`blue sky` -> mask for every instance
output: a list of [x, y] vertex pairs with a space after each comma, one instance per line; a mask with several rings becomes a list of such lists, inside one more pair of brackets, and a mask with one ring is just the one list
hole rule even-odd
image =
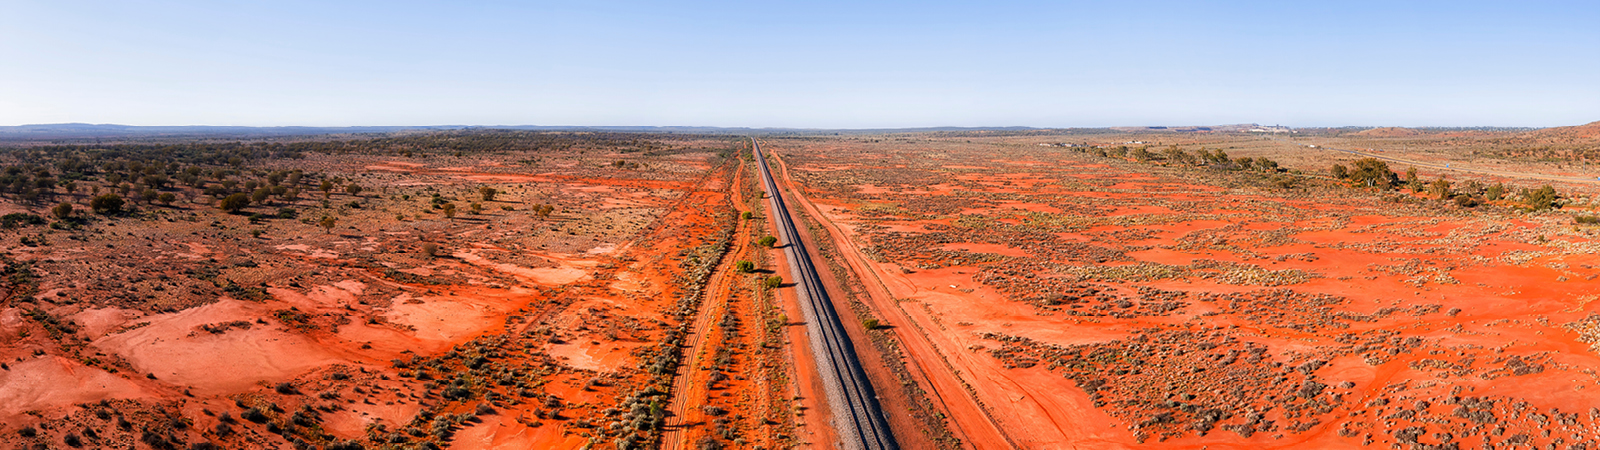
[[1300, 126], [1558, 126], [1600, 121], [1600, 2], [947, 2], [703, 2], [103, 1], [0, 1], [0, 125], [77, 122], [147, 125], [661, 125], [843, 128], [943, 126], [1024, 126], [1201, 125], [1257, 122]]

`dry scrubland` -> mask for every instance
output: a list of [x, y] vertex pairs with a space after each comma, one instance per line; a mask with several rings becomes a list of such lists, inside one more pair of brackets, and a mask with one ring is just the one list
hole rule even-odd
[[[899, 344], [889, 351], [907, 366], [933, 375], [902, 392], [930, 403], [945, 432], [970, 442], [998, 442], [1029, 448], [1264, 448], [1352, 447], [1429, 448], [1594, 448], [1600, 433], [1600, 315], [1594, 302], [1600, 283], [1595, 227], [1574, 223], [1590, 193], [1581, 186], [1555, 186], [1559, 198], [1541, 203], [1533, 185], [1510, 179], [1464, 179], [1445, 173], [1453, 188], [1434, 190], [1435, 173], [1422, 172], [1421, 183], [1406, 183], [1403, 166], [1390, 167], [1388, 190], [1326, 175], [1338, 157], [1253, 135], [1076, 131], [1069, 133], [966, 133], [770, 139], [765, 142], [821, 221], [811, 229], [836, 249], [834, 271], [851, 280], [859, 320], [879, 326], [868, 334]], [[1408, 138], [1463, 159], [1496, 151], [1511, 156], [1527, 132], [1514, 130], [1467, 141], [1428, 133]], [[1527, 172], [1549, 163], [1512, 158], [1505, 163]], [[1337, 138], [1382, 147], [1362, 136], [1301, 136], [1296, 140]], [[1491, 200], [1483, 196], [1490, 183], [1505, 183], [1506, 194]], [[1593, 138], [1572, 137], [1571, 149], [1597, 148]], [[960, 405], [963, 395], [977, 399], [975, 409]], [[1040, 146], [1051, 143], [1088, 144], [1080, 147]]]
[[[835, 440], [780, 253], [764, 238], [771, 233], [745, 139], [728, 136], [474, 131], [241, 143], [14, 145], [0, 155], [0, 448], [829, 448]], [[1589, 186], [1555, 186], [1544, 194], [1520, 179], [1419, 172], [1302, 145], [1371, 148], [1399, 158], [1481, 165], [1507, 172], [1586, 171], [1599, 139], [1591, 126], [1550, 130], [1311, 130], [1298, 136], [1094, 130], [764, 137], [796, 218], [873, 382], [902, 448], [1198, 447], [1593, 448], [1600, 431], [1597, 293], [1595, 193]]]
[[748, 142], [729, 137], [484, 131], [278, 143], [124, 144], [12, 147], [0, 154], [5, 272], [0, 294], [0, 448], [576, 448], [591, 444], [625, 448], [652, 446], [670, 422], [696, 418], [673, 438], [706, 449], [733, 444], [777, 449], [794, 439], [788, 379], [771, 300], [754, 275], [723, 276], [717, 291], [716, 336], [696, 338], [708, 350], [694, 390], [682, 393], [684, 350], [712, 274], [728, 272], [724, 255], [755, 230], [739, 226], [733, 198], [756, 198], [745, 178]]

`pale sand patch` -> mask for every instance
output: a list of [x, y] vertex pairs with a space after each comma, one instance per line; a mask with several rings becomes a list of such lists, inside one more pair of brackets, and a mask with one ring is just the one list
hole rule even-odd
[[339, 308], [344, 305], [354, 304], [366, 285], [360, 282], [352, 280], [344, 280], [330, 285], [320, 285], [312, 288], [304, 294], [292, 290], [279, 288], [270, 288], [266, 290], [278, 299], [297, 307], [311, 311]]
[[633, 272], [629, 271], [622, 271], [615, 274], [615, 281], [610, 284], [611, 288], [623, 291], [634, 292], [642, 291], [644, 287], [640, 276]]
[[97, 368], [85, 366], [69, 359], [53, 356], [49, 356], [10, 363], [10, 370], [0, 371], [0, 418], [31, 410], [38, 410], [108, 399], [119, 399], [143, 397], [148, 394], [132, 382]]
[[82, 332], [91, 338], [97, 338], [117, 329], [133, 320], [145, 316], [141, 311], [114, 308], [100, 308], [84, 310], [67, 318], [80, 325]]
[[451, 341], [478, 331], [485, 327], [484, 321], [490, 314], [488, 306], [458, 301], [450, 301], [440, 297], [428, 297], [420, 299], [423, 303], [412, 303], [404, 301], [396, 301], [384, 315], [390, 322], [415, 327], [415, 338], [422, 340], [443, 341]]
[[576, 448], [582, 447], [587, 439], [576, 434], [563, 432], [563, 427], [553, 426], [529, 427], [517, 421], [516, 415], [498, 415], [482, 416], [483, 422], [475, 424], [469, 424], [451, 440], [450, 448], [470, 450], [493, 449]]
[[404, 423], [414, 416], [422, 407], [416, 402], [392, 404], [368, 404], [357, 402], [345, 404], [338, 410], [330, 413], [324, 413], [322, 427], [336, 436], [347, 437], [359, 437], [365, 435], [367, 426], [376, 423], [391, 426], [398, 423]]
[[[138, 371], [153, 374], [164, 382], [190, 386], [206, 393], [236, 392], [249, 389], [257, 383], [286, 380], [312, 368], [342, 361], [319, 345], [303, 336], [285, 331], [280, 323], [261, 324], [253, 322], [256, 318], [270, 316], [269, 306], [227, 299], [216, 303], [174, 313], [149, 316], [150, 325], [96, 340], [93, 345], [107, 352], [121, 355]], [[241, 320], [252, 322], [250, 329], [233, 328], [222, 334], [195, 332], [200, 325]]]
[[295, 251], [307, 253], [303, 256], [314, 258], [337, 258], [338, 254], [330, 250], [318, 249], [314, 249], [307, 245], [303, 244], [288, 244], [275, 246], [276, 250], [287, 251]]
[[548, 352], [551, 356], [562, 360], [567, 365], [575, 368], [603, 372], [615, 371], [624, 367], [632, 350], [643, 344], [616, 341], [597, 344], [583, 343], [556, 344], [550, 345]]
[[565, 285], [585, 279], [589, 277], [589, 273], [584, 270], [567, 266], [552, 268], [530, 268], [504, 263], [496, 263], [470, 252], [462, 251], [452, 255], [461, 260], [477, 266], [484, 267], [538, 284], [553, 285]]

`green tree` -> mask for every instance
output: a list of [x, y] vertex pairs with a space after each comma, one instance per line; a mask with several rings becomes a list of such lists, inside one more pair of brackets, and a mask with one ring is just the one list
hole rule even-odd
[[1353, 163], [1354, 168], [1347, 177], [1350, 181], [1353, 187], [1376, 187], [1383, 191], [1392, 187], [1398, 182], [1399, 178], [1388, 166], [1384, 161], [1371, 157], [1358, 160]]
[[757, 240], [757, 244], [761, 246], [768, 247], [773, 247], [777, 242], [777, 238], [769, 235], [761, 237]]
[[52, 213], [58, 220], [66, 220], [70, 219], [74, 211], [74, 208], [72, 204], [67, 202], [61, 202], [52, 209]]
[[1440, 199], [1446, 199], [1452, 197], [1451, 184], [1441, 176], [1429, 185], [1429, 191]]
[[318, 225], [325, 229], [325, 233], [330, 233], [332, 228], [337, 224], [337, 218], [330, 216], [325, 216], [319, 220]]
[[479, 192], [483, 201], [488, 202], [494, 201], [495, 198], [498, 193], [497, 189], [487, 186], [483, 186], [479, 188]]
[[1349, 177], [1349, 173], [1347, 168], [1340, 164], [1334, 164], [1330, 169], [1330, 175], [1337, 179], [1345, 179]]
[[441, 208], [446, 217], [451, 219], [455, 216], [456, 212], [456, 207], [454, 203], [444, 203]]
[[1553, 187], [1546, 185], [1536, 190], [1523, 190], [1521, 194], [1523, 198], [1523, 204], [1534, 211], [1550, 209], [1558, 206], [1559, 195]]
[[1162, 151], [1164, 159], [1176, 163], [1187, 163], [1191, 161], [1192, 156], [1184, 151], [1176, 145], [1172, 145]]
[[763, 282], [764, 286], [769, 289], [781, 287], [784, 279], [780, 276], [773, 276], [766, 278]]
[[221, 200], [219, 207], [232, 213], [237, 213], [251, 204], [250, 197], [242, 193], [234, 193]]
[[755, 266], [753, 262], [746, 260], [736, 261], [735, 266], [736, 270], [745, 273], [750, 273], [755, 271]]
[[345, 191], [349, 194], [353, 196], [357, 196], [363, 191], [362, 187], [354, 183], [350, 183], [345, 186]]
[[120, 213], [124, 204], [124, 200], [119, 195], [111, 193], [107, 193], [96, 197], [90, 201], [91, 209], [97, 213], [104, 215], [114, 215]]
[[158, 195], [157, 200], [165, 205], [170, 207], [176, 199], [176, 195], [172, 193], [162, 193]]
[[254, 190], [249, 197], [252, 203], [264, 204], [270, 194], [270, 189], [265, 187]]
[[1129, 153], [1136, 161], [1144, 162], [1155, 159], [1156, 155], [1148, 151], [1147, 147], [1138, 147]]
[[1502, 183], [1497, 183], [1497, 184], [1488, 188], [1485, 193], [1488, 200], [1493, 201], [1501, 200], [1505, 196], [1506, 189]]
[[481, 204], [476, 202], [474, 202], [469, 205], [470, 211], [471, 209], [472, 214], [481, 214], [483, 208]]

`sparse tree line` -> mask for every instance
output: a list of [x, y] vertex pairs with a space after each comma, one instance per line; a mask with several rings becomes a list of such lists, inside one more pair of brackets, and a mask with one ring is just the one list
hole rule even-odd
[[1172, 145], [1157, 152], [1151, 152], [1147, 146], [1135, 147], [1122, 146], [1107, 148], [1073, 147], [1079, 151], [1094, 153], [1104, 157], [1121, 158], [1129, 158], [1141, 162], [1164, 162], [1170, 164], [1179, 164], [1225, 170], [1248, 170], [1274, 173], [1283, 171], [1277, 162], [1265, 157], [1248, 158], [1232, 158], [1222, 149], [1211, 150], [1202, 147], [1194, 153], [1189, 153], [1176, 145]]
[[[1348, 166], [1334, 163], [1327, 172], [1331, 177], [1352, 188], [1368, 188], [1383, 191], [1406, 189], [1413, 193], [1451, 202], [1460, 207], [1471, 208], [1486, 204], [1494, 204], [1532, 211], [1559, 209], [1567, 204], [1567, 200], [1551, 186], [1545, 185], [1535, 189], [1521, 189], [1514, 192], [1502, 183], [1486, 185], [1473, 181], [1454, 183], [1441, 177], [1431, 181], [1421, 180], [1415, 168], [1399, 173], [1391, 170], [1387, 163], [1375, 158], [1363, 158], [1353, 162]], [[1174, 144], [1157, 153], [1150, 151], [1148, 147], [1076, 148], [1080, 152], [1092, 153], [1107, 157], [1130, 159], [1142, 162], [1160, 162], [1235, 171], [1256, 171], [1274, 175], [1268, 180], [1279, 187], [1290, 188], [1299, 184], [1299, 177], [1291, 176], [1299, 172], [1284, 170], [1277, 162], [1264, 157], [1248, 158], [1231, 158], [1222, 149], [1210, 150], [1203, 148], [1194, 153], [1186, 152]], [[1600, 223], [1600, 216], [1578, 216], [1575, 220], [1579, 223]]]
[[1280, 188], [1292, 188], [1299, 185], [1299, 179], [1291, 175], [1298, 173], [1286, 170], [1275, 161], [1265, 157], [1231, 157], [1222, 149], [1208, 149], [1203, 147], [1192, 153], [1186, 151], [1176, 145], [1172, 145], [1153, 153], [1148, 146], [1133, 147], [1121, 146], [1106, 148], [1084, 147], [1071, 147], [1079, 152], [1090, 153], [1105, 157], [1124, 159], [1131, 159], [1138, 162], [1198, 167], [1224, 171], [1254, 172], [1267, 175], [1267, 181]]
[[1404, 174], [1393, 172], [1385, 161], [1369, 157], [1352, 162], [1350, 168], [1338, 163], [1329, 168], [1329, 175], [1353, 188], [1369, 188], [1384, 191], [1406, 189], [1415, 194], [1427, 195], [1436, 199], [1452, 201], [1458, 206], [1470, 208], [1487, 203], [1515, 207], [1531, 211], [1540, 211], [1560, 208], [1566, 204], [1563, 198], [1552, 186], [1545, 185], [1537, 189], [1522, 189], [1514, 194], [1502, 182], [1488, 187], [1473, 180], [1457, 184], [1440, 177], [1430, 182], [1421, 179], [1415, 168], [1409, 168]]

